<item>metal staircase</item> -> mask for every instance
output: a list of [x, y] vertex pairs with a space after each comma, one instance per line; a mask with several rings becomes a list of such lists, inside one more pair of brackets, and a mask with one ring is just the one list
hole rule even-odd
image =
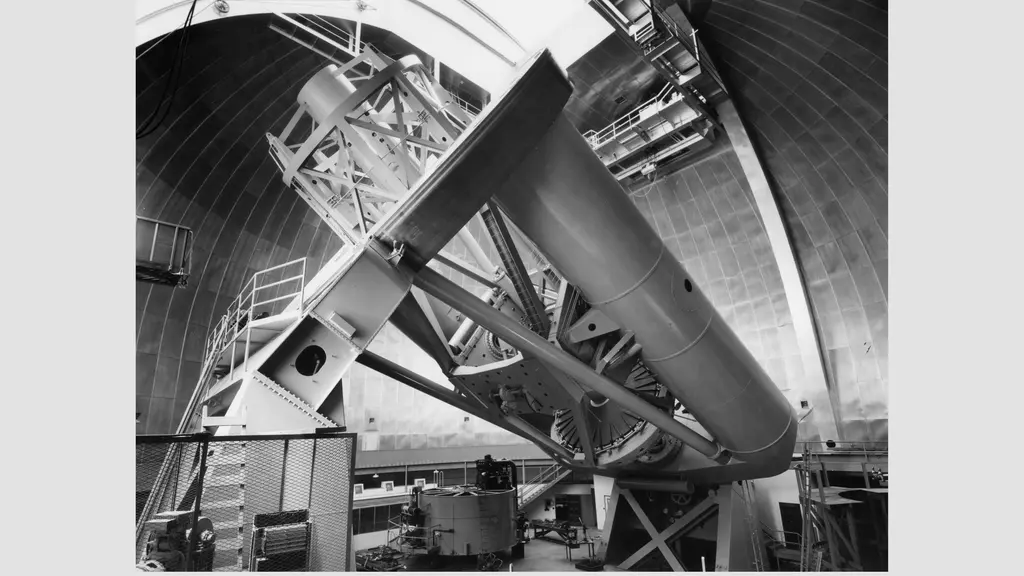
[[226, 444], [211, 448], [208, 458], [208, 469], [204, 481], [203, 492], [202, 513], [213, 522], [217, 538], [213, 564], [214, 571], [237, 571], [242, 569], [244, 543], [243, 542], [246, 476], [245, 462], [246, 458], [246, 448], [244, 443]]
[[571, 473], [571, 469], [563, 467], [556, 463], [544, 470], [536, 477], [529, 482], [519, 485], [518, 489], [519, 509], [523, 508], [544, 494], [552, 487], [566, 477]]
[[[306, 259], [300, 258], [257, 272], [229, 306], [227, 311], [212, 331], [207, 343], [203, 377], [209, 379], [199, 387], [203, 389], [196, 401], [202, 405], [200, 427], [234, 425], [245, 426], [245, 413], [224, 416], [235, 393], [248, 377], [262, 389], [284, 400], [307, 416], [319, 426], [330, 427], [340, 425], [322, 414], [312, 406], [265, 375], [252, 371], [253, 360], [261, 360], [270, 353], [272, 344], [297, 324], [307, 303], [318, 296], [317, 287], [327, 283], [319, 274], [308, 287], [305, 282], [306, 272]], [[343, 251], [338, 255], [348, 255], [348, 251]]]
[[214, 355], [217, 368], [232, 371], [237, 367], [247, 368], [248, 358], [278, 335], [300, 315], [304, 299], [306, 259], [300, 258], [255, 273], [232, 303], [211, 334], [208, 351]]
[[761, 572], [766, 570], [766, 550], [762, 532], [763, 529], [761, 523], [757, 517], [756, 506], [756, 498], [752, 484], [748, 481], [742, 482], [739, 494], [744, 504], [744, 513], [747, 523], [751, 542], [752, 560], [754, 571]]

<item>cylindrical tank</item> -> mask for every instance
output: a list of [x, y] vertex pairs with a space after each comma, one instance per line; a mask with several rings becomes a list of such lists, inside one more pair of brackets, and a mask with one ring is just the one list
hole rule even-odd
[[483, 490], [471, 485], [427, 490], [421, 494], [420, 504], [426, 515], [426, 528], [437, 535], [436, 542], [442, 555], [474, 555], [510, 549], [517, 541], [515, 525], [516, 517], [516, 490]]
[[797, 429], [794, 412], [783, 395], [720, 316], [584, 140], [562, 114], [497, 195], [497, 201], [513, 222], [536, 243], [569, 282], [579, 287], [590, 303], [618, 324], [634, 332], [645, 363], [724, 448], [741, 461], [772, 466], [787, 466], [795, 444]]

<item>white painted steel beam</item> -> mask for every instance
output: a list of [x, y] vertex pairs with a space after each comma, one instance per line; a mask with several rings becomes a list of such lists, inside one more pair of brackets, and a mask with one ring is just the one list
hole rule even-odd
[[807, 400], [813, 410], [811, 419], [807, 423], [813, 423], [822, 439], [840, 439], [835, 416], [831, 402], [821, 345], [813, 323], [808, 294], [797, 264], [796, 257], [779, 207], [767, 179], [760, 159], [733, 103], [728, 100], [717, 107], [718, 114], [736, 154], [752, 191], [756, 206], [762, 218], [782, 280], [806, 376], [802, 382], [794, 382], [796, 389], [785, 394], [795, 409], [799, 409], [801, 400]]

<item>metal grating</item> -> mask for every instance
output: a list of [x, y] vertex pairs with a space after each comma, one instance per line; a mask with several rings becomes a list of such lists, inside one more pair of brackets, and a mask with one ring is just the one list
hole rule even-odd
[[136, 563], [150, 562], [149, 569], [214, 571], [350, 571], [352, 488], [356, 436], [327, 429], [312, 434], [218, 437], [201, 434], [189, 436], [138, 436], [136, 452]]

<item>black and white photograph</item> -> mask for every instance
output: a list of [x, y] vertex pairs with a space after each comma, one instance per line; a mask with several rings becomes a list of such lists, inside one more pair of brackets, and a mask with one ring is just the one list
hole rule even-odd
[[888, 31], [886, 2], [606, 0], [559, 2], [432, 1], [218, 2], [149, 2], [136, 27], [136, 299], [137, 567], [149, 571], [574, 571], [885, 571], [888, 557]]
[[[36, 356], [13, 354], [9, 388], [22, 388], [11, 476], [49, 496], [18, 495], [14, 506], [48, 505], [19, 530], [55, 544], [51, 519], [87, 510], [92, 537], [114, 553], [62, 553], [58, 568], [123, 572], [868, 572], [995, 569], [1012, 572], [1013, 474], [988, 470], [1014, 461], [1014, 364], [1020, 353], [1019, 213], [1014, 174], [1020, 113], [1007, 80], [1018, 18], [988, 8], [904, 2], [881, 0], [138, 0], [55, 11], [96, 57], [67, 47], [10, 90], [33, 140], [11, 139], [43, 165], [12, 170], [33, 184], [10, 184], [12, 232], [9, 284], [28, 277], [37, 291], [18, 298], [15, 340]], [[134, 178], [134, 314], [128, 274], [128, 178]], [[897, 501], [889, 497], [890, 431], [897, 446]], [[134, 483], [134, 557], [126, 549], [129, 485]], [[86, 142], [68, 156], [53, 144], [70, 135]], [[22, 260], [55, 278], [37, 282]], [[126, 387], [134, 366], [134, 411]], [[47, 239], [54, 255], [34, 256]]]

